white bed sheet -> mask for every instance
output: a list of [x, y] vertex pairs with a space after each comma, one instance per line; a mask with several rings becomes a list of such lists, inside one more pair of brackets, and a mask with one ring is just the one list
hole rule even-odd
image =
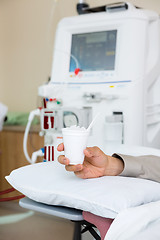
[[146, 204], [145, 205], [127, 209], [118, 214], [107, 233], [105, 237], [105, 240], [153, 240], [159, 240], [160, 238], [160, 201], [156, 201], [158, 202], [154, 202]]

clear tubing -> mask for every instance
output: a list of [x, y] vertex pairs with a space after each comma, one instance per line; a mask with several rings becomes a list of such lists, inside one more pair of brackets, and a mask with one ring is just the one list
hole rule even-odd
[[32, 157], [31, 160], [32, 158], [32, 163], [35, 163], [38, 157], [40, 156], [40, 157], [44, 156], [44, 155], [41, 149], [37, 151], [32, 153]]
[[23, 148], [24, 154], [28, 162], [32, 164], [31, 158], [29, 157], [27, 149], [27, 143], [28, 135], [32, 121], [28, 121], [25, 131], [24, 135], [23, 144]]
[[[54, 89], [52, 93], [57, 99], [61, 99], [68, 84], [68, 81], [63, 79], [59, 79], [60, 83], [59, 85], [55, 86], [54, 85]], [[69, 53], [56, 48], [54, 48], [54, 51], [57, 51], [62, 54], [67, 55], [67, 56], [72, 58], [74, 61], [76, 66], [75, 69], [78, 68], [82, 69], [81, 68], [80, 64], [77, 58], [73, 55]], [[62, 57], [64, 57], [63, 55]]]
[[79, 0], [79, 4], [82, 4], [86, 2], [83, 0]]
[[50, 13], [50, 16], [46, 32], [46, 43], [49, 47], [51, 52], [53, 47], [52, 36], [51, 38], [53, 30], [53, 26], [51, 25], [53, 25], [54, 17], [56, 10], [57, 3], [61, 0], [53, 0]]
[[31, 111], [29, 116], [27, 125], [25, 131], [23, 141], [23, 148], [24, 154], [28, 162], [32, 164], [33, 163], [31, 159], [28, 154], [27, 145], [28, 136], [29, 132], [34, 116], [37, 116], [35, 115], [39, 116], [40, 114], [40, 110], [38, 109]]

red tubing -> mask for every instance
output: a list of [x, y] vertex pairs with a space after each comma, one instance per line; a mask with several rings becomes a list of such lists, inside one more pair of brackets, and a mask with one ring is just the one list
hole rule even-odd
[[1, 198], [0, 201], [1, 202], [9, 201], [16, 200], [20, 199], [25, 197], [25, 195], [20, 195], [18, 196], [5, 198]]
[[9, 188], [11, 189], [7, 189], [5, 190], [0, 192], [0, 196], [1, 195], [15, 191], [15, 189], [13, 188]]
[[[6, 198], [8, 197], [4, 198], [0, 198], [0, 202], [10, 201], [15, 200], [17, 200], [25, 197], [25, 195], [21, 195], [17, 196], [11, 197]], [[7, 189], [0, 192], [0, 195], [6, 194], [12, 192], [16, 190], [13, 188], [9, 188], [11, 189]]]

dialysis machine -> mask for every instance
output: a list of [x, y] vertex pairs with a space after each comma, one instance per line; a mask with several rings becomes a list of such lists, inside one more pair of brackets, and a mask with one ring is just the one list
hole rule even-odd
[[58, 25], [56, 35], [53, 58], [52, 73], [50, 82], [39, 87], [38, 93], [43, 99], [43, 107], [40, 111], [41, 121], [41, 135], [44, 135], [45, 143], [44, 160], [53, 160], [53, 153], [61, 137], [61, 128], [73, 125], [88, 127], [93, 117], [100, 112], [100, 117], [91, 132], [89, 139], [88, 145], [91, 146], [97, 145], [106, 152], [111, 146], [115, 147], [122, 144], [130, 145], [147, 146], [158, 148], [160, 147], [160, 41], [160, 22], [158, 14], [152, 11], [138, 8], [129, 3], [120, 3], [108, 5], [98, 8], [90, 8], [86, 3], [78, 4], [78, 8], [80, 15], [62, 19]]

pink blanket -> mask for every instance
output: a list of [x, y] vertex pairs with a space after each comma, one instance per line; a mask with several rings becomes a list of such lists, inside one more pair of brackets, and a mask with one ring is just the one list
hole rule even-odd
[[104, 238], [108, 230], [114, 219], [105, 218], [92, 214], [93, 213], [83, 211], [83, 218], [87, 221], [95, 225], [99, 231], [101, 236], [101, 240], [104, 240]]

